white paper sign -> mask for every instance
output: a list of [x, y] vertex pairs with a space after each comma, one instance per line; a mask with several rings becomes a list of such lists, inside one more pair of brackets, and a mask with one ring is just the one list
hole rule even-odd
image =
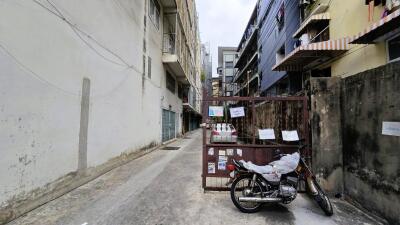
[[292, 131], [282, 131], [282, 137], [284, 141], [299, 141], [299, 139], [298, 134], [296, 130]]
[[238, 156], [242, 157], [242, 149], [237, 149], [236, 152]]
[[400, 136], [400, 122], [388, 122], [384, 121], [382, 125], [382, 134], [385, 135], [396, 136]]
[[218, 155], [222, 156], [226, 155], [225, 150], [219, 150], [219, 154]]
[[209, 106], [209, 116], [212, 117], [223, 117], [224, 112], [224, 108], [221, 106]]
[[208, 173], [211, 174], [215, 174], [215, 163], [210, 163], [209, 161], [208, 166]]
[[218, 170], [226, 170], [226, 161], [219, 161], [218, 164]]
[[226, 152], [228, 156], [233, 156], [234, 154], [234, 149], [227, 149]]
[[209, 148], [208, 153], [208, 155], [212, 156], [213, 154], [214, 156], [214, 148]]
[[218, 161], [227, 161], [228, 157], [227, 159], [227, 156], [219, 156], [218, 159]]
[[258, 130], [259, 132], [259, 139], [262, 140], [275, 140], [275, 134], [273, 129], [260, 129]]
[[244, 107], [237, 107], [235, 108], [230, 108], [230, 112], [231, 118], [243, 117], [245, 116]]

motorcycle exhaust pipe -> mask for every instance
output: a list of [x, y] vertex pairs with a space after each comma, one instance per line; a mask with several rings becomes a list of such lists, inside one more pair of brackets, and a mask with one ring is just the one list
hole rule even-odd
[[268, 203], [275, 203], [280, 202], [283, 200], [280, 198], [267, 198], [251, 197], [239, 197], [239, 201], [242, 202], [251, 202]]

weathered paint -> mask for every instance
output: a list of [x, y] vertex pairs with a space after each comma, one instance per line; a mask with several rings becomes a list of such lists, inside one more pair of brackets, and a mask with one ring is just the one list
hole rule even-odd
[[341, 121], [342, 117], [340, 109], [340, 95], [341, 91], [340, 86], [340, 78], [313, 78], [311, 81], [311, 110], [312, 145], [313, 149], [312, 154], [312, 166], [315, 173], [321, 184], [326, 191], [334, 194], [343, 192], [343, 167], [342, 144], [342, 138]]
[[86, 169], [87, 167], [87, 142], [88, 132], [89, 114], [90, 92], [90, 80], [87, 78], [83, 78], [82, 89], [81, 109], [80, 122], [79, 143], [79, 149], [78, 166], [78, 170]]
[[399, 150], [400, 142], [400, 137], [382, 135], [382, 121], [400, 121], [400, 63], [397, 62], [358, 74], [344, 79], [342, 85], [342, 108], [343, 146], [345, 190], [349, 195], [361, 203], [367, 208], [378, 212], [390, 220], [394, 224], [400, 224], [400, 217], [398, 213], [400, 206], [400, 154]]

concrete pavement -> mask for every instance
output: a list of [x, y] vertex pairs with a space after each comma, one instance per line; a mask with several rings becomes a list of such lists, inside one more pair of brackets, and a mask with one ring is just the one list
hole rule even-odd
[[9, 225], [35, 224], [80, 225], [105, 225], [140, 224], [163, 225], [188, 224], [232, 224], [305, 224], [309, 225], [318, 224], [350, 224], [355, 225], [376, 224], [380, 223], [344, 201], [332, 198], [335, 214], [331, 217], [326, 217], [316, 204], [305, 195], [299, 195], [295, 201], [288, 205], [268, 205], [261, 212], [253, 214], [244, 214], [237, 210], [232, 203], [228, 194], [224, 192], [212, 192], [204, 193], [201, 187], [201, 132], [197, 131], [189, 135], [191, 139], [180, 139], [169, 146], [180, 146], [181, 149], [173, 151], [157, 150], [116, 169], [69, 193], [13, 221]]

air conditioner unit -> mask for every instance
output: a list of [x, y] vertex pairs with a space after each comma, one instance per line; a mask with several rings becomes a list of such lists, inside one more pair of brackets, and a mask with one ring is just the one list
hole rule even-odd
[[300, 0], [299, 2], [300, 6], [307, 6], [311, 4], [312, 2], [312, 0]]

